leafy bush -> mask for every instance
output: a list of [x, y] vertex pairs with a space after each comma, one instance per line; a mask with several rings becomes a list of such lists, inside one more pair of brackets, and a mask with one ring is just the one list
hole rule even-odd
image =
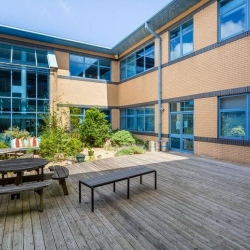
[[14, 127], [11, 129], [10, 127], [9, 129], [4, 131], [4, 132], [7, 136], [11, 138], [15, 138], [19, 139], [23, 137], [27, 137], [29, 136], [29, 132], [25, 130], [20, 130], [20, 128], [18, 127]]
[[134, 145], [133, 146], [127, 147], [120, 150], [116, 153], [116, 156], [133, 155], [134, 154], [141, 154], [145, 153], [145, 151], [143, 147]]
[[7, 148], [8, 147], [4, 142], [0, 141], [0, 148]]
[[111, 139], [112, 143], [116, 146], [128, 146], [136, 143], [136, 141], [134, 137], [129, 131], [122, 130], [120, 131], [119, 131], [112, 135]]
[[65, 145], [64, 152], [65, 156], [74, 156], [74, 157], [78, 154], [83, 150], [83, 144], [79, 139], [73, 138], [69, 140], [68, 140]]
[[55, 140], [52, 138], [47, 137], [43, 136], [42, 138], [39, 146], [40, 148], [39, 152], [43, 158], [45, 158], [49, 160], [54, 160], [55, 155], [57, 151], [57, 146]]
[[88, 110], [87, 109], [86, 114], [83, 123], [80, 127], [80, 137], [82, 141], [92, 147], [102, 147], [107, 139], [109, 138], [109, 134], [110, 126], [105, 118], [105, 114], [102, 112], [97, 108], [92, 108]]

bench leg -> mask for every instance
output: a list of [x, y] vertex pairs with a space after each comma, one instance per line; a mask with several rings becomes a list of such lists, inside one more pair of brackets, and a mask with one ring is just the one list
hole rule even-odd
[[92, 212], [94, 212], [94, 188], [91, 188], [91, 204]]
[[43, 191], [45, 190], [41, 189], [39, 190], [35, 190], [36, 193], [39, 194], [40, 198], [40, 202], [39, 209], [40, 212], [43, 212], [43, 204], [44, 206], [43, 197], [44, 196]]
[[79, 181], [79, 203], [81, 203], [81, 183]]
[[68, 191], [66, 181], [65, 179], [61, 179], [60, 181], [61, 181], [60, 185], [61, 184], [63, 189], [64, 195], [68, 195]]
[[116, 189], [115, 185], [115, 181], [113, 184], [113, 192], [115, 192], [115, 187]]
[[140, 177], [140, 184], [142, 184], [142, 174]]
[[127, 182], [127, 199], [131, 198], [130, 197], [130, 180], [128, 177]]
[[155, 170], [155, 189], [157, 189], [157, 172]]

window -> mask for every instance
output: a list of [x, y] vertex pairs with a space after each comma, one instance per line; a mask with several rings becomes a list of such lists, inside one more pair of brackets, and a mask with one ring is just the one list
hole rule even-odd
[[134, 76], [141, 73], [154, 67], [155, 58], [154, 47], [154, 43], [152, 43], [134, 53], [128, 56], [124, 59], [120, 61], [120, 80], [123, 80]]
[[70, 75], [73, 76], [87, 78], [92, 79], [96, 79], [110, 81], [111, 79], [111, 61], [101, 59], [97, 59], [80, 56], [74, 55], [70, 55]]
[[221, 97], [219, 100], [219, 107], [220, 105], [219, 114], [219, 137], [221, 138], [236, 139], [249, 140], [248, 131], [249, 124], [248, 119], [250, 109], [249, 108], [248, 99], [249, 95], [238, 95], [240, 96]]
[[46, 68], [50, 67], [49, 66], [48, 64], [47, 51], [39, 50], [28, 48], [13, 46], [6, 44], [0, 44], [0, 62], [11, 63], [23, 65], [28, 65]]
[[138, 107], [140, 108], [122, 109], [120, 111], [120, 129], [123, 130], [135, 131], [144, 132], [154, 132], [155, 128], [155, 112], [154, 107]]
[[248, 29], [247, 18], [247, 1], [249, 0], [222, 0], [224, 1], [220, 1], [219, 6], [219, 28], [220, 40], [226, 39], [241, 33], [247, 30]]
[[[70, 110], [70, 130], [72, 131], [77, 128], [81, 125], [84, 119], [86, 112], [89, 109], [85, 108], [81, 108], [71, 107]], [[106, 120], [111, 124], [111, 109], [101, 109], [101, 110], [105, 115]]]
[[170, 33], [170, 59], [171, 61], [177, 59], [190, 53], [194, 51], [193, 36], [193, 19], [191, 19], [173, 30]]

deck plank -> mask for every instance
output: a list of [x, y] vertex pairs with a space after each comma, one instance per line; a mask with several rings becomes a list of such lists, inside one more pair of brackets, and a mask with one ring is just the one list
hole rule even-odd
[[[250, 243], [250, 170], [249, 166], [214, 160], [178, 153], [146, 153], [148, 154], [110, 158], [98, 161], [81, 163], [68, 166], [70, 177], [66, 180], [70, 195], [64, 196], [61, 188], [57, 181], [53, 182], [51, 186], [45, 190], [44, 203], [44, 210], [42, 214], [36, 209], [39, 202], [38, 197], [32, 192], [24, 192], [22, 199], [12, 201], [8, 195], [0, 196], [0, 249], [64, 249], [119, 250], [128, 249], [148, 250], [165, 249], [211, 249], [216, 250], [249, 249]], [[78, 184], [79, 180], [117, 171], [136, 166], [144, 166], [158, 170], [158, 189], [154, 190], [154, 174], [144, 175], [142, 186], [138, 178], [131, 179], [131, 198], [126, 200], [127, 185], [126, 181], [117, 182], [115, 194], [112, 184], [101, 187], [95, 189], [95, 212], [91, 213], [91, 193], [88, 187], [82, 186], [82, 204], [78, 203]]]

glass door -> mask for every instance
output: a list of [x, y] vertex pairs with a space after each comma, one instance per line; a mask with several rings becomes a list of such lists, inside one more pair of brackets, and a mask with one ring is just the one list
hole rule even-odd
[[[188, 101], [188, 105], [184, 103], [179, 103], [171, 104], [170, 119], [170, 148], [173, 150], [188, 152], [193, 153], [194, 141], [194, 135], [193, 122], [194, 124], [193, 115], [193, 109], [190, 104]], [[185, 107], [189, 107], [186, 110]]]

